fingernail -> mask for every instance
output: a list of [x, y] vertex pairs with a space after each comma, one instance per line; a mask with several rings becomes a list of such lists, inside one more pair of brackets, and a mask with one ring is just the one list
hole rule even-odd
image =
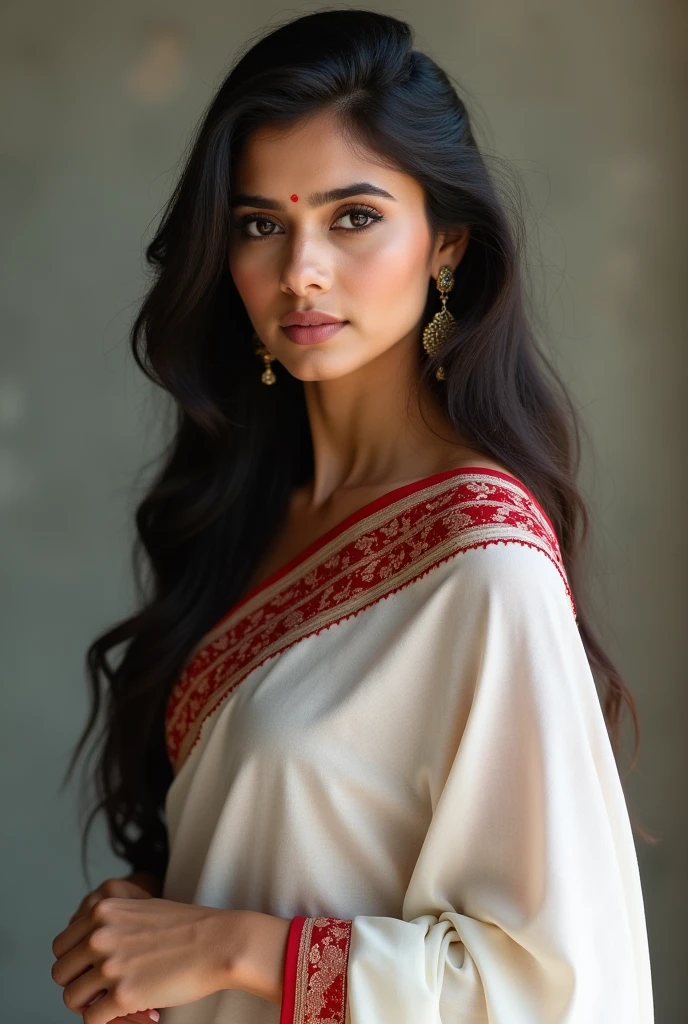
[[160, 1019], [160, 1015], [158, 1011], [154, 1009], [147, 1011], [149, 1016], [153, 1021], [158, 1022]]

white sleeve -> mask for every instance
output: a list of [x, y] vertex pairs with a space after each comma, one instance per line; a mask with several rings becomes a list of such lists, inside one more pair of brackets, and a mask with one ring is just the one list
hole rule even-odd
[[[402, 918], [357, 915], [349, 924], [343, 1015], [346, 1024], [653, 1024], [649, 954], [639, 869], [625, 801], [594, 682], [566, 589], [554, 563], [539, 549], [514, 543], [489, 545], [458, 556], [467, 560], [456, 577], [458, 626], [451, 643], [462, 645], [457, 663], [471, 677], [457, 680], [467, 691], [471, 707], [439, 783], [433, 816], [404, 898]], [[315, 920], [323, 933], [329, 919]]]

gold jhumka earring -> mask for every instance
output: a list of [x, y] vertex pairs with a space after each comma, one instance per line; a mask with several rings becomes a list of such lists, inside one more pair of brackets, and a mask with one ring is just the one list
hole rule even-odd
[[[453, 331], [456, 324], [456, 319], [446, 307], [447, 296], [454, 285], [454, 275], [451, 267], [445, 265], [440, 268], [437, 279], [437, 287], [441, 295], [442, 309], [436, 313], [432, 319], [426, 326], [423, 332], [423, 345], [426, 352], [431, 356], [437, 354]], [[442, 380], [446, 379], [444, 367], [440, 365], [435, 374], [437, 380]]]
[[271, 367], [271, 363], [276, 359], [261, 342], [254, 330], [253, 339], [255, 343], [255, 352], [263, 361], [264, 365], [264, 369], [261, 376], [261, 380], [264, 384], [269, 385], [274, 384], [277, 378]]

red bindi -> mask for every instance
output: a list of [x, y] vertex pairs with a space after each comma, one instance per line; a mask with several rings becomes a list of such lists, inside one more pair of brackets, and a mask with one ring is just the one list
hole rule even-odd
[[291, 197], [290, 197], [293, 202], [296, 202], [298, 200], [298, 196], [296, 194], [292, 194]]

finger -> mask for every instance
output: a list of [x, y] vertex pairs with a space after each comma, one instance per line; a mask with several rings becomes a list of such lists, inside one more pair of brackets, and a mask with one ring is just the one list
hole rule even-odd
[[98, 902], [107, 897], [102, 894], [97, 894], [94, 892], [84, 899], [76, 912], [72, 916], [69, 921], [70, 925], [74, 921], [87, 915]]
[[76, 910], [72, 915], [69, 920], [70, 924], [79, 917], [83, 916], [83, 914], [87, 912], [87, 902], [92, 894], [87, 895], [89, 896], [83, 898]]
[[126, 898], [151, 898], [151, 894], [143, 887], [127, 879], [114, 878], [107, 880], [96, 889], [83, 898], [77, 909], [69, 920], [69, 924], [88, 913], [96, 903], [105, 898], [111, 897]]
[[83, 1021], [104, 1024], [151, 1024], [160, 1020], [160, 1012], [156, 1009], [150, 1009], [135, 1011], [112, 1018], [107, 1015], [107, 1011], [114, 1012], [115, 997], [111, 991], [103, 987], [103, 979], [95, 968], [81, 974], [71, 985], [67, 1002], [68, 1008], [82, 1015]]
[[71, 950], [55, 961], [51, 969], [51, 976], [54, 982], [64, 988], [85, 973], [93, 968], [93, 955], [82, 945]]
[[86, 915], [90, 909], [90, 907], [80, 907], [69, 919], [68, 924], [72, 924], [73, 922]]
[[96, 891], [102, 898], [112, 897], [131, 898], [131, 892], [146, 891], [143, 887], [128, 879], [118, 878], [110, 878], [100, 885]]
[[84, 915], [73, 922], [65, 929], [55, 937], [52, 946], [53, 955], [58, 959], [62, 957], [80, 943], [94, 929], [95, 923], [89, 915]]
[[87, 1019], [86, 1012], [91, 1007], [98, 1006], [108, 998], [109, 993], [98, 970], [93, 968], [83, 973], [73, 980], [64, 988], [63, 1001], [69, 1010]]
[[[142, 1011], [118, 1017], [107, 1023], [109, 1024], [150, 1024], [150, 1020], [159, 1021], [159, 1012], [156, 1010]], [[152, 1013], [157, 1016], [152, 1017], [148, 1015]]]
[[75, 920], [86, 915], [99, 901], [107, 897], [100, 886], [99, 889], [95, 890], [87, 895], [81, 902], [77, 910], [70, 919], [70, 924]]

